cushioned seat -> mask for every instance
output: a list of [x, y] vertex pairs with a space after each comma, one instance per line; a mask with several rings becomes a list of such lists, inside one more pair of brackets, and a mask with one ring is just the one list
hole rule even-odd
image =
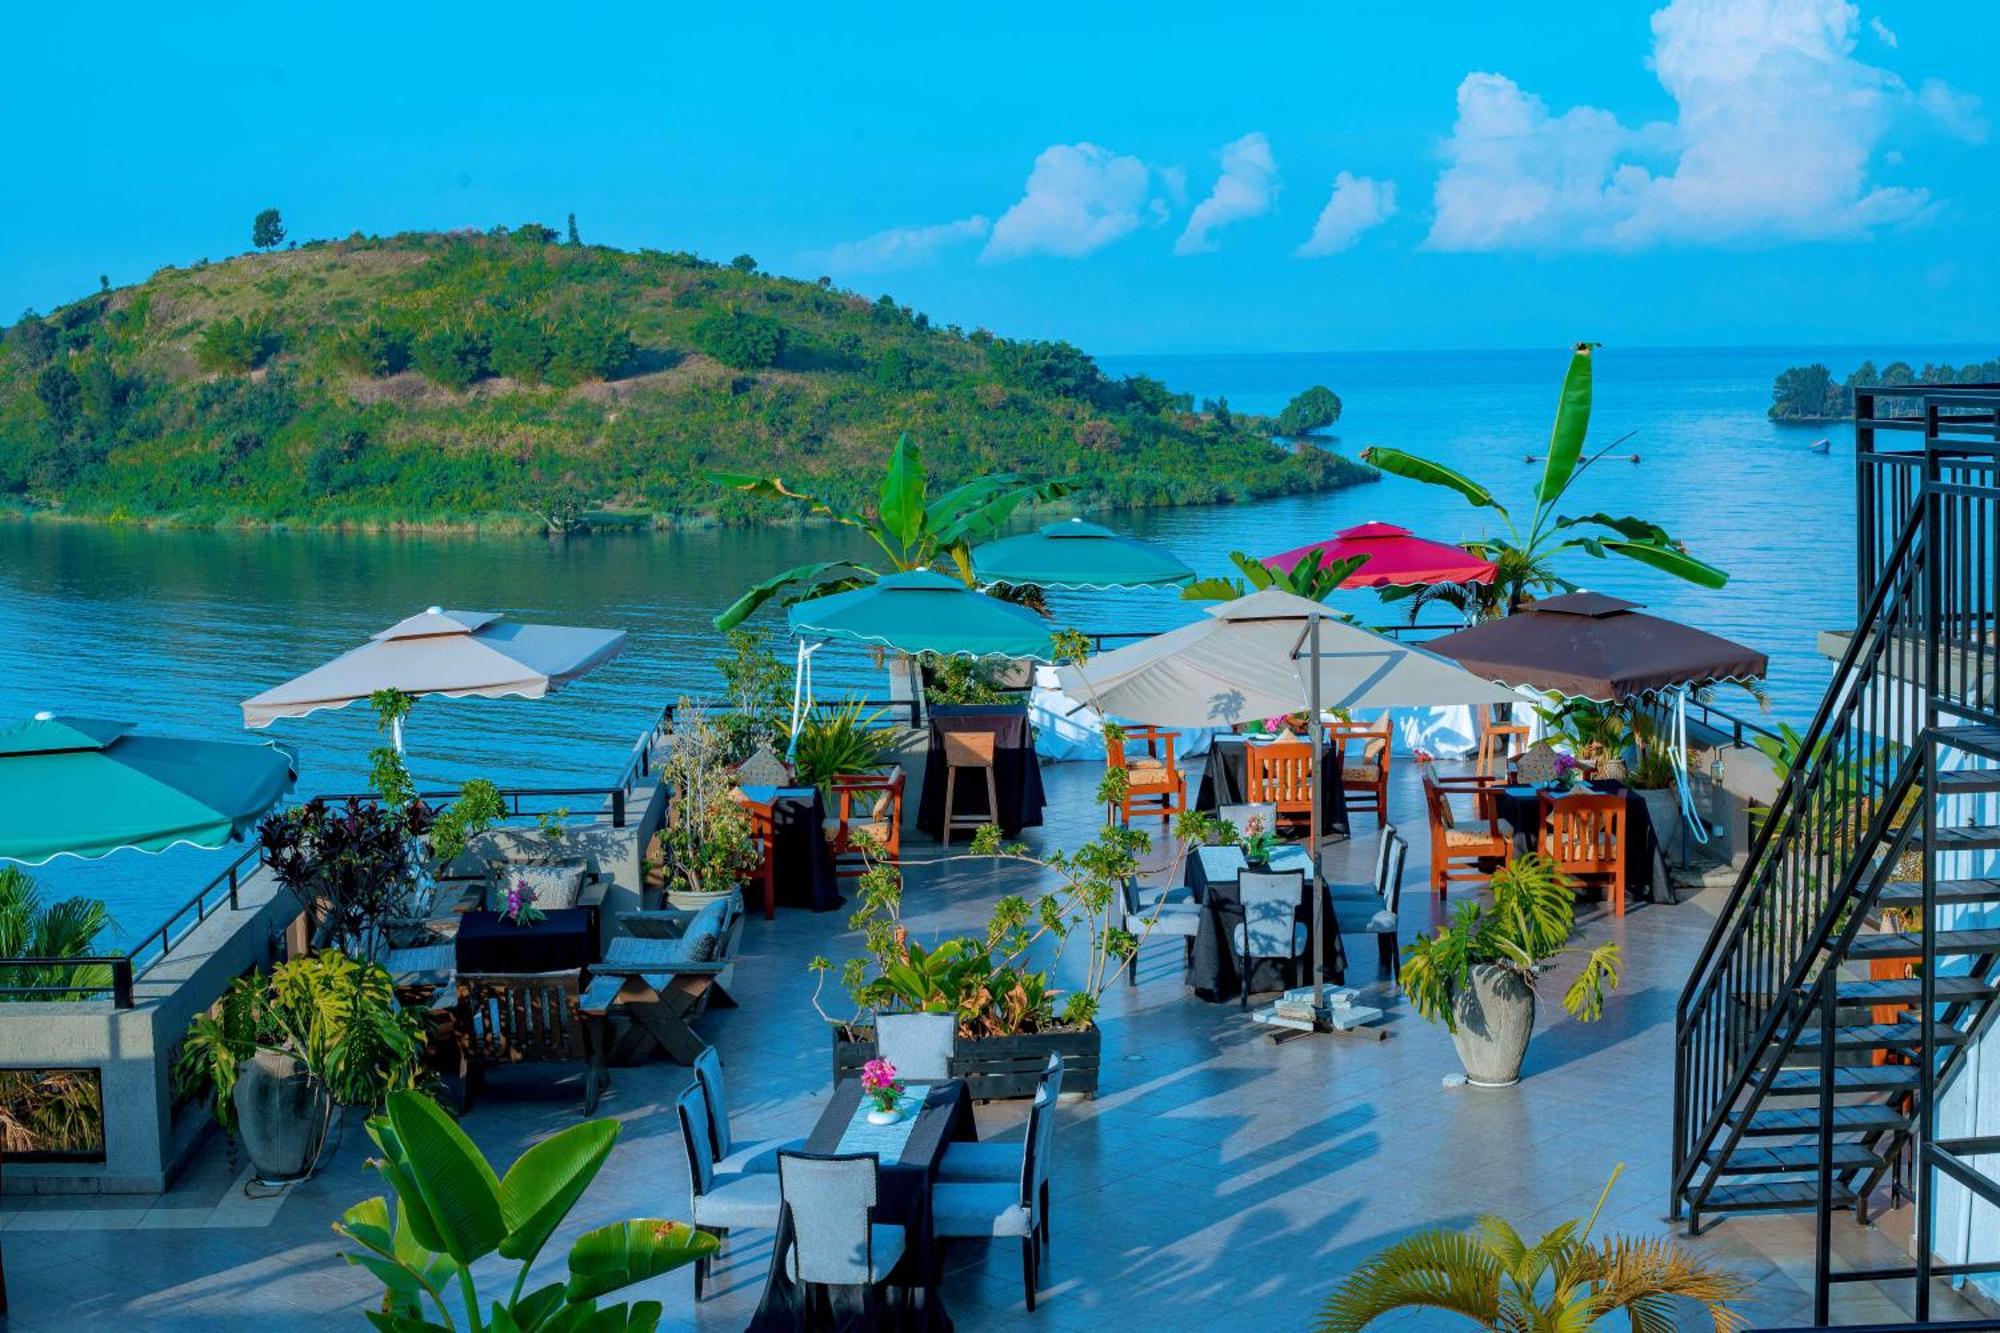
[[1448, 847], [1482, 847], [1491, 844], [1494, 840], [1491, 834], [1485, 831], [1465, 830], [1454, 828], [1443, 829], [1444, 844]]
[[446, 985], [453, 979], [456, 963], [455, 943], [446, 943], [389, 950], [383, 963], [396, 985], [410, 986], [431, 984]]
[[1356, 782], [1371, 783], [1377, 780], [1380, 776], [1379, 766], [1371, 765], [1344, 767], [1341, 771], [1342, 780]]
[[726, 1180], [717, 1178], [708, 1189], [694, 1200], [694, 1222], [705, 1227], [774, 1229], [779, 1221], [780, 1197], [778, 1177], [773, 1173], [743, 1173]]
[[1021, 1174], [1022, 1149], [1019, 1145], [994, 1142], [953, 1143], [947, 1147], [939, 1168], [940, 1180], [1013, 1183], [1018, 1181]]
[[1027, 1237], [1033, 1233], [1033, 1222], [1028, 1209], [1021, 1205], [1019, 1188], [1020, 1158], [1017, 1152], [1013, 1161], [1014, 1181], [949, 1182], [941, 1180], [932, 1190], [932, 1219], [935, 1233], [942, 1238], [999, 1237]]
[[[869, 1264], [869, 1281], [883, 1282], [904, 1254], [906, 1246], [905, 1231], [902, 1225], [871, 1223], [869, 1227], [872, 1263]], [[857, 1239], [850, 1259], [858, 1274], [863, 1261], [862, 1247]], [[792, 1252], [791, 1273], [795, 1281], [800, 1280], [797, 1264], [797, 1252], [795, 1248]]]
[[775, 1173], [777, 1169], [777, 1153], [787, 1151], [794, 1152], [803, 1151], [806, 1141], [802, 1138], [766, 1140], [736, 1148], [725, 1157], [716, 1162], [714, 1169], [718, 1177], [754, 1173]]
[[[1310, 932], [1304, 922], [1294, 923], [1293, 946], [1293, 956], [1305, 953], [1308, 944]], [[1231, 936], [1233, 947], [1239, 955], [1245, 951], [1244, 925], [1240, 923], [1232, 927]]]
[[[886, 846], [890, 835], [891, 826], [887, 820], [874, 820], [862, 821], [850, 820], [847, 826], [848, 838], [867, 837], [879, 845]], [[830, 841], [837, 840], [840, 832], [840, 822], [836, 817], [823, 821], [823, 835]]]

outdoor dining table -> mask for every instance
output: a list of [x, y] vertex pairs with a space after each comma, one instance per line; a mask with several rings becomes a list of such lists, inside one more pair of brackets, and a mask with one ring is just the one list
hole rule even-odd
[[952, 1143], [977, 1141], [977, 1133], [967, 1086], [960, 1078], [925, 1085], [909, 1084], [910, 1094], [923, 1087], [924, 1101], [913, 1122], [884, 1127], [867, 1125], [859, 1078], [841, 1079], [802, 1149], [813, 1156], [871, 1152], [879, 1153], [878, 1197], [872, 1221], [903, 1226], [906, 1236], [905, 1254], [889, 1277], [892, 1294], [881, 1319], [864, 1325], [858, 1290], [834, 1288], [827, 1308], [810, 1308], [803, 1290], [790, 1277], [787, 1261], [794, 1226], [788, 1211], [781, 1215], [765, 1289], [749, 1328], [754, 1333], [813, 1328], [882, 1328], [947, 1333], [954, 1327], [937, 1290], [942, 1276], [941, 1251], [931, 1225], [931, 1190], [947, 1147]]
[[541, 920], [528, 925], [509, 925], [495, 911], [471, 911], [462, 915], [455, 938], [455, 960], [458, 973], [530, 973], [579, 970], [596, 961], [593, 914], [590, 908], [576, 907], [546, 911]]
[[[1623, 834], [1628, 892], [1655, 903], [1670, 904], [1677, 902], [1664, 851], [1643, 796], [1614, 779], [1592, 779], [1579, 789], [1585, 794], [1624, 795], [1627, 814]], [[1496, 793], [1496, 814], [1514, 830], [1517, 847], [1532, 851], [1538, 840], [1539, 804], [1545, 788], [1534, 786], [1507, 786]], [[1568, 793], [1550, 792], [1558, 802]]]
[[[1025, 704], [984, 704], [980, 705], [937, 705], [929, 708], [929, 739], [917, 826], [942, 841], [944, 833], [946, 769], [944, 737], [947, 733], [989, 733], [995, 735], [994, 774], [998, 805], [996, 822], [1004, 835], [1012, 839], [1024, 828], [1041, 826], [1045, 793]], [[954, 793], [955, 814], [986, 814], [986, 784], [961, 776]]]
[[[1255, 802], [1247, 794], [1247, 737], [1233, 734], [1217, 735], [1211, 745], [1195, 800], [1195, 810], [1212, 811], [1222, 806]], [[1349, 837], [1349, 825], [1340, 776], [1340, 748], [1334, 744], [1324, 747], [1318, 770], [1320, 786], [1320, 836]]]
[[822, 830], [827, 813], [819, 788], [812, 786], [779, 786], [754, 784], [741, 787], [745, 800], [772, 810], [772, 850], [776, 903], [782, 906], [806, 907], [818, 913], [838, 909], [844, 902], [838, 890], [833, 855]]
[[[1199, 846], [1186, 862], [1185, 882], [1202, 911], [1193, 943], [1187, 981], [1200, 999], [1213, 1003], [1235, 1000], [1241, 989], [1240, 962], [1231, 940], [1231, 931], [1242, 919], [1238, 876], [1249, 864], [1241, 846]], [[1250, 991], [1257, 994], [1310, 983], [1311, 941], [1288, 981], [1282, 960], [1253, 959]], [[1306, 871], [1297, 918], [1311, 932], [1313, 920], [1309, 853], [1302, 847], [1287, 844], [1271, 856], [1272, 871]], [[1337, 984], [1344, 978], [1345, 957], [1329, 888], [1321, 885], [1327, 934], [1320, 946], [1328, 981]]]

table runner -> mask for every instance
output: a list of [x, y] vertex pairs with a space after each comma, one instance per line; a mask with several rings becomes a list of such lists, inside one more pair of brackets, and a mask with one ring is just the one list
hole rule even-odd
[[856, 1106], [836, 1148], [839, 1154], [875, 1153], [885, 1165], [899, 1162], [927, 1102], [929, 1085], [906, 1085], [896, 1104], [901, 1116], [897, 1121], [884, 1125], [873, 1124], [867, 1117], [875, 1107], [874, 1099], [864, 1095]]

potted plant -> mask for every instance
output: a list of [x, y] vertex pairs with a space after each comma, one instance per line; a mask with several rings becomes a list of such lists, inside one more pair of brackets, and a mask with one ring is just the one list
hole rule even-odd
[[1682, 814], [1677, 782], [1677, 774], [1671, 753], [1664, 745], [1654, 743], [1646, 745], [1628, 771], [1626, 783], [1644, 799], [1657, 840], [1663, 848], [1670, 844], [1679, 831]]
[[1550, 694], [1548, 704], [1534, 706], [1549, 735], [1567, 745], [1571, 753], [1604, 779], [1621, 780], [1627, 775], [1624, 754], [1638, 736], [1631, 710], [1622, 704]]
[[872, 774], [882, 771], [889, 763], [895, 736], [892, 729], [875, 725], [880, 712], [865, 712], [862, 702], [850, 700], [838, 705], [817, 707], [806, 714], [790, 744], [792, 760], [799, 785], [819, 787], [824, 794], [835, 778]]
[[1666, 1302], [1677, 1297], [1703, 1306], [1716, 1333], [1730, 1333], [1745, 1323], [1729, 1303], [1749, 1294], [1746, 1282], [1686, 1252], [1670, 1239], [1608, 1236], [1594, 1243], [1589, 1237], [1623, 1165], [1613, 1172], [1589, 1218], [1563, 1221], [1531, 1246], [1509, 1222], [1486, 1214], [1464, 1233], [1430, 1228], [1400, 1238], [1370, 1258], [1343, 1280], [1324, 1304], [1313, 1326], [1315, 1333], [1358, 1333], [1394, 1310], [1440, 1308], [1496, 1333], [1522, 1329], [1590, 1330], [1610, 1320], [1637, 1329], [1679, 1327]]
[[[710, 1257], [719, 1247], [719, 1238], [677, 1221], [637, 1218], [585, 1231], [569, 1245], [566, 1280], [533, 1287], [528, 1282], [536, 1261], [607, 1160], [621, 1128], [615, 1120], [594, 1120], [568, 1127], [527, 1150], [504, 1173], [498, 1172], [457, 1124], [429, 1098], [397, 1091], [366, 1127], [382, 1156], [369, 1164], [385, 1178], [396, 1200], [393, 1212], [387, 1198], [378, 1195], [348, 1209], [333, 1229], [357, 1248], [341, 1258], [375, 1275], [384, 1287], [380, 1311], [367, 1312], [371, 1324], [384, 1330], [617, 1330], [621, 1333], [654, 1333], [664, 1310], [654, 1299], [600, 1306], [602, 1297]], [[495, 1254], [520, 1265], [510, 1285], [482, 1294], [475, 1268], [490, 1275]]]
[[661, 767], [662, 779], [671, 793], [663, 822], [648, 851], [648, 878], [660, 884], [667, 901], [677, 909], [693, 910], [734, 893], [757, 866], [759, 858], [747, 815], [734, 798], [736, 783], [727, 761], [729, 739], [701, 707], [683, 698], [677, 708], [673, 750]]
[[392, 1091], [426, 1086], [424, 1024], [420, 1015], [396, 1005], [391, 977], [382, 967], [331, 950], [276, 965], [268, 979], [256, 970], [233, 981], [213, 1010], [193, 1019], [175, 1068], [177, 1084], [186, 1095], [214, 1094], [216, 1120], [232, 1138], [240, 1138], [262, 1181], [273, 1183], [302, 1179], [312, 1174], [334, 1105], [376, 1106]]
[[[1451, 1033], [1469, 1082], [1482, 1088], [1516, 1084], [1535, 1022], [1536, 982], [1553, 961], [1569, 951], [1575, 923], [1574, 884], [1546, 854], [1522, 854], [1495, 872], [1490, 883], [1492, 906], [1461, 902], [1451, 925], [1418, 938], [1406, 950], [1400, 982], [1423, 1018], [1443, 1022]], [[1563, 1008], [1579, 1021], [1590, 1022], [1602, 1016], [1605, 989], [1619, 984], [1620, 950], [1607, 941], [1593, 948], [1563, 998]]]

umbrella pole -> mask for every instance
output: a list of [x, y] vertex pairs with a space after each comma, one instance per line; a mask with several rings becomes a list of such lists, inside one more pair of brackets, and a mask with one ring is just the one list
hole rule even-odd
[[1321, 889], [1320, 840], [1321, 823], [1320, 812], [1324, 778], [1323, 727], [1320, 674], [1320, 618], [1315, 615], [1310, 620], [1309, 730], [1311, 757], [1309, 852], [1313, 928], [1312, 937], [1315, 1023], [1325, 1000], [1324, 949], [1324, 901]]

